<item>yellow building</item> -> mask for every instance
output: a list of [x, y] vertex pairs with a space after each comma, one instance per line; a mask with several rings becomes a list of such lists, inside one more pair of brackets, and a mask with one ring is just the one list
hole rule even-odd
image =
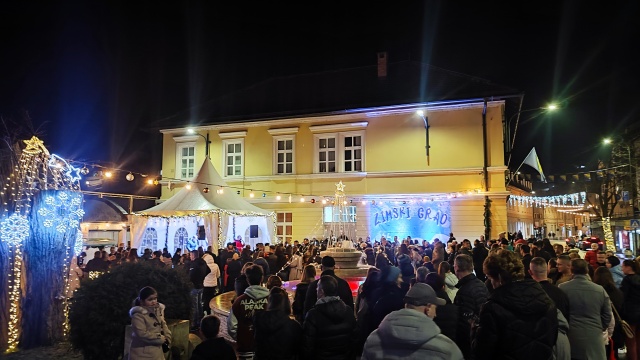
[[[394, 102], [399, 104], [312, 113], [297, 110], [297, 115], [275, 117], [243, 116], [214, 118], [207, 124], [190, 127], [189, 121], [182, 120], [183, 125], [162, 128], [163, 140], [162, 183], [171, 187], [163, 186], [162, 199], [169, 198], [190, 181], [206, 157], [206, 139], [210, 140], [209, 150], [211, 161], [230, 188], [224, 191], [237, 191], [249, 201], [262, 208], [276, 211], [278, 235], [284, 240], [331, 236], [331, 223], [338, 220], [334, 203], [337, 183], [343, 182], [345, 198], [342, 221], [351, 225], [348, 236], [357, 238], [391, 236], [431, 239], [446, 236], [451, 232], [459, 239], [465, 238], [474, 239], [485, 233], [485, 200], [490, 200], [490, 235], [494, 238], [501, 232], [507, 231], [507, 189], [505, 183], [506, 171], [503, 142], [503, 123], [509, 98], [478, 96], [421, 102]], [[390, 75], [380, 82], [381, 72], [378, 68], [378, 83], [388, 87], [395, 84]]]

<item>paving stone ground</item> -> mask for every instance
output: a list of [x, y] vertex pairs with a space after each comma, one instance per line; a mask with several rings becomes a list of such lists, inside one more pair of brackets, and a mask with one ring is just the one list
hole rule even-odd
[[52, 346], [35, 348], [36, 349], [22, 350], [9, 354], [0, 354], [0, 359], [13, 360], [82, 360], [83, 356], [78, 352], [74, 351], [69, 343], [63, 342]]

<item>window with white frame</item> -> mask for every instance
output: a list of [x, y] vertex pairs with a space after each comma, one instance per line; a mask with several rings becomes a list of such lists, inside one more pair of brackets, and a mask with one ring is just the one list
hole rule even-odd
[[345, 206], [340, 209], [332, 206], [327, 206], [323, 208], [323, 219], [325, 223], [340, 222], [347, 222], [356, 223], [356, 206]]
[[281, 239], [283, 242], [287, 242], [292, 243], [292, 212], [277, 212], [276, 217], [276, 231], [277, 237]]
[[274, 137], [274, 168], [275, 166], [274, 173], [277, 174], [292, 174], [295, 172], [294, 167], [294, 135], [289, 135], [285, 136]]
[[243, 176], [244, 144], [244, 139], [235, 139], [233, 140], [227, 140], [223, 141], [224, 149], [224, 164], [225, 168], [224, 173], [227, 177], [239, 176]]
[[176, 164], [175, 177], [181, 179], [191, 179], [195, 174], [195, 155], [196, 142], [194, 136], [183, 136], [181, 137], [174, 137], [176, 144]]
[[317, 152], [318, 159], [317, 166], [317, 172], [322, 173], [329, 173], [336, 172], [336, 135], [319, 135], [316, 140]]
[[355, 171], [357, 172], [362, 171], [362, 135], [356, 134], [348, 134], [343, 136], [342, 135], [343, 149], [343, 156], [344, 172], [348, 172]]
[[359, 131], [355, 132], [347, 132], [327, 134], [315, 134], [316, 161], [315, 172], [320, 173], [345, 172], [360, 172], [364, 171], [364, 132]]

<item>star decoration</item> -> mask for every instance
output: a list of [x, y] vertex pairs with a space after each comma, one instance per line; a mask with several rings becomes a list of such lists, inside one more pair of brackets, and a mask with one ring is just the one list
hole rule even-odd
[[23, 140], [27, 147], [22, 151], [28, 154], [35, 155], [44, 152], [47, 156], [50, 155], [48, 151], [44, 145], [44, 142], [35, 136], [34, 136], [29, 140]]
[[335, 184], [336, 186], [337, 191], [340, 192], [344, 192], [344, 188], [347, 186], [341, 182], [343, 181], [338, 182], [340, 183]]

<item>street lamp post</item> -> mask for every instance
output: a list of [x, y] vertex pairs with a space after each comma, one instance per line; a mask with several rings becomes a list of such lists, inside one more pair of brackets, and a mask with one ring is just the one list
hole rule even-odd
[[430, 165], [430, 155], [429, 151], [430, 147], [429, 140], [429, 129], [430, 127], [428, 121], [428, 116], [425, 116], [425, 114], [424, 110], [419, 110], [415, 112], [423, 119], [425, 130], [425, 144], [427, 160], [427, 165]]
[[[536, 111], [542, 111], [553, 112], [559, 108], [557, 104], [551, 103], [546, 106], [528, 109], [518, 111], [511, 116], [505, 124], [505, 136], [507, 139], [507, 143], [509, 146], [507, 152], [509, 155], [507, 163], [507, 166], [509, 166], [512, 154], [512, 150], [515, 145], [515, 140], [517, 132], [519, 121], [519, 115], [529, 112]], [[517, 117], [517, 118], [513, 134], [513, 139], [511, 139], [511, 135], [510, 131], [511, 127], [511, 122]]]
[[208, 159], [209, 155], [209, 146], [211, 143], [211, 141], [209, 139], [209, 133], [207, 130], [206, 137], [203, 135], [199, 133], [195, 132], [195, 130], [191, 128], [187, 129], [187, 130], [189, 134], [193, 134], [197, 135], [201, 137], [205, 140], [205, 154]]

